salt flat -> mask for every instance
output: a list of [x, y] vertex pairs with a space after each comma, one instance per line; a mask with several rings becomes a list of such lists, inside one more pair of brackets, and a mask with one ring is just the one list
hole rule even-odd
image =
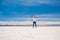
[[60, 40], [60, 27], [58, 26], [59, 27], [55, 26], [56, 27], [50, 26], [43, 26], [45, 27], [40, 26], [36, 28], [32, 28], [32, 26], [28, 27], [29, 26], [26, 27], [22, 26], [24, 27], [20, 26], [19, 27], [15, 26], [13, 27], [9, 26], [6, 26], [8, 27], [4, 26], [2, 27], [1, 25], [0, 27], [0, 40]]

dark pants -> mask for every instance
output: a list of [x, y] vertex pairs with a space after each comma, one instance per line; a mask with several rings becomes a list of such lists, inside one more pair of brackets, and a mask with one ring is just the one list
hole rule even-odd
[[35, 25], [36, 29], [37, 27], [36, 22], [34, 20], [33, 25], [33, 29]]

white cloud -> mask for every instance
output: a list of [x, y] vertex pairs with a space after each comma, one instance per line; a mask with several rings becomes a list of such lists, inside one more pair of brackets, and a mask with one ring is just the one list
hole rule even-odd
[[28, 6], [32, 5], [36, 5], [45, 4], [47, 4], [51, 2], [48, 0], [21, 0], [23, 1], [20, 0], [21, 4], [24, 5], [30, 5]]
[[35, 5], [46, 4], [59, 4], [60, 2], [59, 0], [19, 0], [20, 4], [25, 5]]
[[4, 4], [15, 4], [24, 5], [27, 6], [25, 5], [29, 6], [34, 5], [46, 4], [59, 4], [60, 2], [60, 1], [56, 0], [4, 0], [3, 3]]

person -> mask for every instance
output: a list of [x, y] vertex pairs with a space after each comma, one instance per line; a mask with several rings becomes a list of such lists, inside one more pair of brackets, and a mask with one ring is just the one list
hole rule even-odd
[[36, 18], [37, 17], [33, 16], [33, 28], [36, 27], [37, 28], [36, 22]]

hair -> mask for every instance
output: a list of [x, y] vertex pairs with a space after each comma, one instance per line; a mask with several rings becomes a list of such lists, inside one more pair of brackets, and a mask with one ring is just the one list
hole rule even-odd
[[34, 17], [35, 18], [37, 17], [32, 14], [31, 17], [32, 19]]

